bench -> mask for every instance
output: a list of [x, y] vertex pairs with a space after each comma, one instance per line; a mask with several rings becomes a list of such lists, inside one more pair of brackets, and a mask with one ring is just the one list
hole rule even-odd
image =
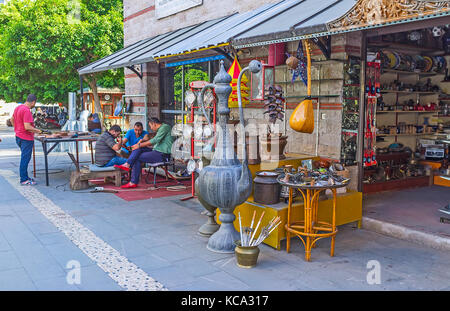
[[89, 184], [88, 181], [90, 180], [103, 178], [105, 183], [109, 182], [111, 180], [113, 181], [116, 187], [120, 187], [122, 184], [122, 176], [125, 172], [122, 171], [113, 167], [102, 167], [92, 164], [89, 165], [88, 168], [80, 168], [78, 163], [72, 153], [68, 153], [75, 165], [76, 171], [71, 172], [70, 185], [71, 190], [80, 190], [89, 188]]

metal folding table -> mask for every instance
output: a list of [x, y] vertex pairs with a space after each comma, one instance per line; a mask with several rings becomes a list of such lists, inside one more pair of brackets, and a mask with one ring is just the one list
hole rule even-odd
[[[79, 164], [79, 148], [78, 143], [82, 141], [88, 141], [90, 146], [91, 154], [91, 161], [94, 165], [94, 157], [92, 143], [96, 141], [99, 136], [90, 134], [89, 135], [74, 137], [50, 138], [43, 136], [35, 136], [35, 140], [36, 140], [42, 143], [43, 150], [44, 154], [45, 166], [46, 186], [49, 186], [48, 161], [48, 154], [51, 153], [58, 144], [64, 142], [76, 142], [76, 160]], [[33, 161], [34, 165], [34, 174], [36, 171], [35, 160]], [[35, 152], [33, 147], [33, 160], [35, 157]], [[50, 143], [52, 145], [49, 147]]]

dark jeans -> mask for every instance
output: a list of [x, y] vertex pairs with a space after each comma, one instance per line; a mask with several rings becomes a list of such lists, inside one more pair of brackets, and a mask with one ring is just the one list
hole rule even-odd
[[20, 138], [16, 136], [16, 142], [17, 144], [21, 150], [20, 173], [20, 182], [23, 182], [29, 180], [28, 171], [28, 166], [32, 156], [32, 152], [34, 144], [34, 140], [25, 140]]
[[170, 158], [170, 154], [165, 154], [150, 148], [144, 147], [146, 148], [140, 148], [133, 151], [126, 162], [130, 164], [131, 170], [131, 182], [138, 185], [141, 172], [141, 163], [152, 163], [165, 162]]

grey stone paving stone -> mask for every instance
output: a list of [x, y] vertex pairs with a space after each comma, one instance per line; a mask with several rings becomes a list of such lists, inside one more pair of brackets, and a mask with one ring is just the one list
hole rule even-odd
[[223, 287], [224, 290], [234, 290], [236, 291], [251, 290], [251, 288], [243, 282], [240, 280], [223, 271], [219, 271], [221, 272], [216, 272], [206, 275], [200, 277], [200, 279], [209, 281], [217, 284]]
[[60, 232], [58, 228], [50, 222], [51, 221], [45, 220], [47, 221], [29, 224], [28, 223], [28, 228], [34, 233], [36, 237], [40, 237], [38, 236], [44, 234], [55, 233]]
[[23, 267], [14, 252], [10, 250], [6, 251], [0, 251], [0, 271], [14, 269]]
[[192, 258], [194, 255], [193, 253], [173, 244], [168, 244], [170, 245], [163, 245], [150, 248], [149, 251], [153, 254], [158, 256], [171, 262], [172, 262], [188, 258]]
[[35, 285], [38, 291], [80, 291], [76, 284], [68, 284], [66, 277], [55, 277], [57, 278], [53, 278], [42, 280], [38, 280], [34, 282]]
[[36, 287], [31, 279], [23, 268], [19, 268], [21, 269], [16, 269], [0, 271], [0, 291], [32, 291], [36, 290]]
[[65, 269], [68, 262], [72, 260], [78, 261], [82, 267], [85, 266], [90, 266], [96, 263], [86, 255], [74, 244], [69, 240], [68, 242], [55, 244], [45, 245], [45, 247], [48, 251], [59, 264]]
[[123, 288], [121, 287], [106, 274], [101, 268], [96, 265], [92, 265], [90, 266], [82, 267], [80, 271], [80, 284], [77, 284], [77, 286], [80, 290], [87, 291], [114, 291], [123, 290]]
[[171, 266], [172, 264], [171, 262], [165, 259], [155, 255], [148, 251], [145, 255], [136, 257], [128, 257], [129, 261], [133, 262], [135, 264], [140, 268], [151, 275], [151, 273], [153, 270], [165, 267]]
[[64, 234], [61, 232], [55, 232], [57, 233], [52, 233], [42, 234], [38, 236], [39, 241], [45, 246], [46, 245], [58, 244], [67, 243], [72, 243], [68, 237]]
[[143, 245], [132, 238], [128, 238], [126, 239], [120, 239], [112, 241], [109, 241], [109, 245], [115, 249], [123, 256], [128, 258], [129, 257], [137, 257], [145, 255], [148, 251], [148, 249]]
[[149, 248], [155, 247], [163, 245], [167, 245], [172, 243], [172, 241], [171, 241], [165, 237], [161, 236], [158, 232], [149, 232], [147, 233], [137, 234], [132, 237], [132, 239], [136, 241], [148, 249]]
[[177, 267], [181, 268], [191, 275], [195, 277], [197, 277], [215, 272], [219, 272], [221, 270], [217, 267], [216, 267], [211, 263], [201, 259], [197, 258], [187, 258], [189, 259], [185, 259], [178, 261], [173, 262], [173, 265]]
[[33, 233], [29, 230], [27, 226], [20, 221], [17, 217], [11, 217], [5, 222], [1, 220], [5, 220], [0, 218], [0, 230], [3, 234], [4, 237], [11, 246], [13, 247], [17, 245], [31, 243], [35, 243], [39, 244], [38, 240]]
[[11, 247], [5, 238], [2, 232], [0, 232], [0, 251], [7, 251], [12, 249]]
[[186, 248], [190, 253], [195, 254], [195, 256], [207, 261], [215, 261], [221, 259], [228, 258], [232, 258], [235, 254], [219, 253], [213, 252], [208, 250], [207, 247], [207, 242], [203, 242], [205, 243], [192, 243], [186, 244]]
[[33, 210], [35, 211], [19, 212], [15, 212], [16, 216], [20, 218], [23, 223], [27, 225], [44, 222], [48, 222], [48, 219], [41, 213], [37, 210]]
[[197, 279], [197, 280], [191, 283], [185, 284], [178, 286], [172, 287], [171, 290], [174, 291], [223, 291], [224, 289], [222, 285], [215, 282], [212, 282], [208, 280], [202, 279]]
[[164, 267], [151, 271], [150, 276], [157, 281], [161, 283], [170, 290], [172, 287], [179, 286], [185, 284], [194, 282], [197, 279], [185, 271], [186, 270], [175, 266], [168, 266]]
[[62, 268], [56, 260], [52, 258], [51, 260], [45, 261], [26, 260], [21, 259], [22, 264], [26, 271], [33, 281], [65, 276], [65, 274]]

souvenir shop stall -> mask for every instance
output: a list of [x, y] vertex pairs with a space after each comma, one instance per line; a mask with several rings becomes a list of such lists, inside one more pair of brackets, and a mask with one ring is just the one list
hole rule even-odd
[[441, 175], [448, 175], [450, 127], [450, 76], [448, 67], [450, 48], [450, 31], [447, 24], [378, 36], [368, 37], [365, 88], [366, 100], [364, 147], [364, 167], [363, 188], [365, 193], [430, 185], [441, 180]]

